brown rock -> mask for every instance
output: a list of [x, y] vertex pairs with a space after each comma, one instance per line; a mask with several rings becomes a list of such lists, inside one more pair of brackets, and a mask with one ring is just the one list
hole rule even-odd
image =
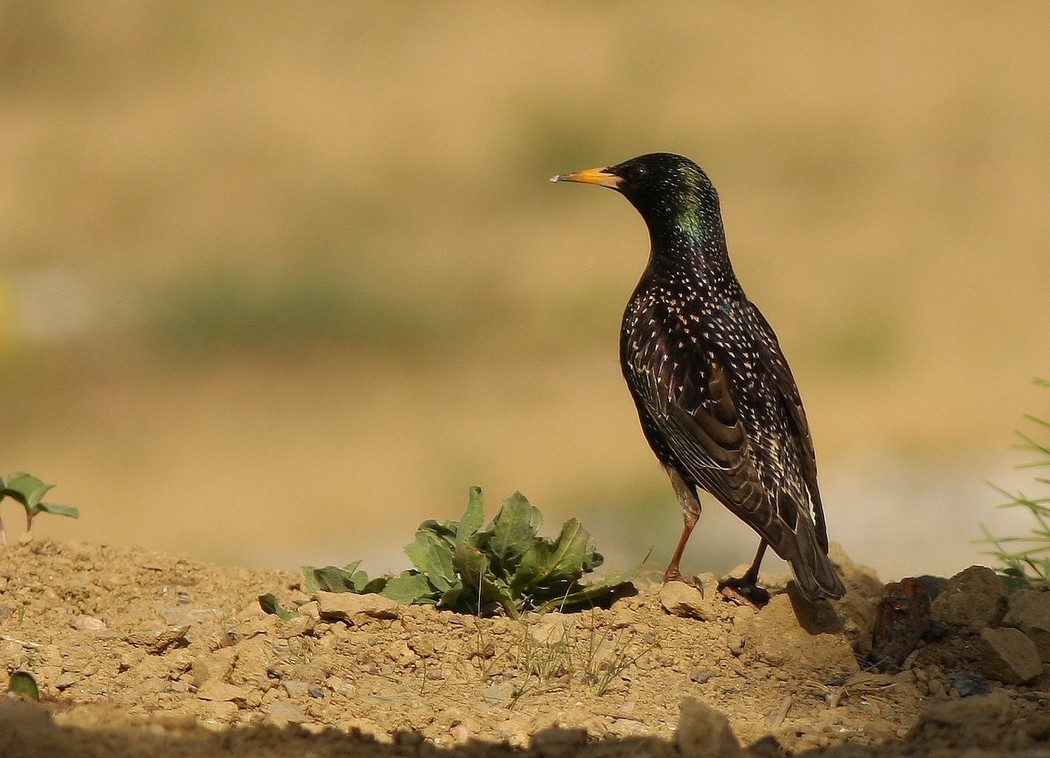
[[73, 618], [71, 624], [73, 628], [81, 631], [102, 632], [106, 630], [107, 626], [105, 622], [95, 617], [84, 615], [80, 615]]
[[1008, 610], [1002, 621], [1002, 625], [1019, 629], [1034, 643], [1041, 660], [1045, 663], [1050, 662], [1050, 591], [1043, 590], [1021, 589], [1011, 594], [1008, 603]]
[[193, 682], [198, 686], [202, 686], [209, 681], [225, 681], [229, 675], [236, 659], [236, 651], [232, 648], [223, 648], [212, 653], [196, 656], [193, 660], [191, 666]]
[[714, 610], [699, 589], [685, 582], [675, 581], [666, 583], [660, 588], [659, 597], [662, 607], [669, 613], [675, 616], [703, 620], [711, 618]]
[[743, 648], [757, 659], [784, 670], [805, 675], [838, 675], [859, 670], [852, 647], [834, 610], [829, 603], [813, 603], [784, 594], [774, 595], [768, 605], [752, 618], [743, 631]]
[[931, 612], [934, 620], [953, 626], [965, 626], [976, 628], [998, 625], [1006, 611], [1007, 599], [1006, 587], [1000, 578], [989, 568], [980, 566], [971, 566], [950, 579], [932, 605]]
[[833, 564], [838, 570], [843, 581], [849, 590], [855, 591], [865, 598], [876, 600], [882, 595], [883, 583], [872, 568], [853, 562], [838, 542], [831, 542], [829, 552], [829, 556]]
[[319, 613], [322, 618], [343, 620], [355, 626], [368, 623], [376, 619], [392, 619], [398, 617], [399, 607], [398, 602], [377, 594], [338, 593], [319, 591], [317, 595]]
[[184, 625], [159, 629], [145, 630], [137, 630], [124, 636], [125, 641], [134, 646], [146, 648], [149, 652], [160, 654], [172, 647], [183, 643], [189, 630], [189, 625]]
[[567, 728], [554, 726], [537, 732], [531, 738], [532, 747], [542, 756], [569, 756], [577, 753], [587, 744], [587, 730], [580, 728]]
[[738, 739], [732, 731], [727, 717], [716, 709], [693, 698], [684, 698], [681, 704], [680, 719], [676, 735], [676, 741], [679, 753], [687, 758], [733, 758], [744, 754]]
[[570, 616], [556, 612], [550, 612], [529, 617], [528, 632], [533, 640], [543, 645], [552, 645], [563, 641], [571, 632], [574, 626], [574, 621]]
[[877, 611], [875, 601], [851, 589], [847, 589], [847, 594], [835, 604], [842, 617], [843, 631], [848, 638], [855, 652], [862, 657], [867, 657], [871, 653], [873, 634]]
[[206, 683], [199, 688], [197, 695], [200, 699], [204, 700], [224, 702], [236, 702], [245, 703], [248, 697], [248, 691], [244, 688], [240, 687], [220, 681], [213, 680]]
[[24, 735], [20, 739], [12, 740], [9, 744], [16, 744], [20, 742], [24, 745], [34, 744], [40, 738], [42, 734], [54, 728], [51, 715], [45, 706], [39, 702], [27, 700], [21, 700], [13, 696], [8, 696], [0, 699], [0, 732], [9, 737], [12, 733]]
[[997, 692], [990, 695], [969, 697], [954, 701], [939, 702], [931, 705], [921, 717], [921, 722], [950, 727], [969, 727], [973, 725], [982, 725], [986, 726], [1006, 724], [1013, 716], [1013, 707], [1009, 698], [1005, 693]]
[[898, 582], [886, 585], [885, 595], [879, 603], [873, 631], [871, 647], [871, 661], [883, 671], [896, 671], [916, 647], [931, 626], [931, 605], [926, 584], [920, 579], [908, 577]]
[[280, 725], [291, 723], [301, 723], [309, 721], [309, 717], [304, 713], [302, 709], [292, 703], [284, 702], [278, 702], [268, 706], [265, 710], [267, 721]]
[[1031, 680], [1042, 673], [1042, 663], [1034, 643], [1019, 630], [1007, 627], [992, 629], [982, 629], [980, 633], [982, 662], [987, 676], [1006, 683], [1021, 684]]

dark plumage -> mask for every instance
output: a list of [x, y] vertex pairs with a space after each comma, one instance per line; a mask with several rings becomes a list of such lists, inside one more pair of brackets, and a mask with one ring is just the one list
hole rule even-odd
[[800, 395], [773, 330], [740, 288], [729, 259], [716, 190], [705, 173], [694, 162], [672, 153], [648, 154], [614, 166], [558, 176], [551, 179], [596, 184], [617, 190], [635, 206], [647, 225], [652, 243], [648, 264], [624, 313], [620, 347], [621, 368], [637, 407], [644, 435], [672, 481], [686, 524], [664, 579], [678, 579], [681, 554], [701, 512], [698, 490], [706, 490], [759, 534], [761, 540], [754, 563], [741, 579], [729, 583], [753, 591], [766, 545], [790, 563], [803, 594], [812, 599], [841, 597], [846, 591], [828, 558], [828, 539], [818, 487], [814, 450]]

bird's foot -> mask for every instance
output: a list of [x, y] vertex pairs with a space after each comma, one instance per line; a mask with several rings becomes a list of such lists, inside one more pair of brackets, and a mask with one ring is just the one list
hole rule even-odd
[[695, 588], [700, 592], [702, 597], [704, 594], [704, 588], [700, 578], [696, 576], [686, 577], [682, 576], [680, 572], [676, 569], [675, 571], [668, 570], [664, 575], [663, 580], [664, 584], [671, 582], [681, 582]]
[[718, 583], [718, 589], [724, 598], [739, 605], [747, 605], [759, 609], [765, 606], [770, 601], [770, 595], [768, 591], [758, 585], [754, 580], [747, 577], [735, 578], [730, 577]]
[[678, 562], [677, 560], [673, 560], [671, 564], [666, 568], [663, 578], [663, 582], [666, 583], [677, 581], [683, 581]]

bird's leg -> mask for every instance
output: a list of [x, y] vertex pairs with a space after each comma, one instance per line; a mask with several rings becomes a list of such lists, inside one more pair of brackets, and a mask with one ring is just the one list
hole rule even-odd
[[757, 586], [757, 582], [760, 568], [767, 546], [767, 541], [763, 538], [761, 540], [754, 559], [751, 565], [739, 581], [743, 587], [744, 585], [753, 587]]
[[687, 542], [698, 520], [699, 514], [687, 512], [683, 514], [684, 520], [684, 528], [671, 561], [664, 575], [664, 582], [678, 581], [681, 580], [681, 576], [679, 564]]
[[769, 593], [764, 589], [758, 586], [757, 582], [760, 568], [768, 542], [763, 538], [760, 543], [753, 562], [744, 574], [738, 578], [729, 578], [719, 583], [719, 590], [725, 594], [734, 595], [756, 606], [764, 606], [769, 600]]
[[677, 581], [682, 579], [679, 566], [685, 547], [701, 513], [701, 505], [694, 488], [686, 482], [680, 474], [668, 465], [666, 470], [674, 488], [683, 515], [684, 525], [682, 533], [670, 563], [664, 574], [664, 582]]

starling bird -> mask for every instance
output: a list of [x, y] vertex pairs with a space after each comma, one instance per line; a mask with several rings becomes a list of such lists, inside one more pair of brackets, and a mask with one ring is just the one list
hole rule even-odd
[[731, 267], [716, 190], [703, 170], [687, 158], [655, 152], [612, 166], [556, 176], [551, 180], [594, 184], [619, 191], [638, 210], [648, 228], [652, 245], [648, 264], [624, 312], [619, 362], [638, 411], [644, 435], [669, 476], [684, 516], [684, 528], [664, 581], [678, 580], [681, 555], [702, 510], [697, 490], [707, 491], [760, 535], [760, 544], [754, 561], [742, 578], [725, 582], [745, 594], [756, 593], [759, 568], [767, 545], [790, 564], [801, 590], [809, 599], [840, 598], [846, 590], [829, 560], [827, 532], [818, 488], [814, 450], [800, 395], [774, 332], [757, 308], [746, 297]]

